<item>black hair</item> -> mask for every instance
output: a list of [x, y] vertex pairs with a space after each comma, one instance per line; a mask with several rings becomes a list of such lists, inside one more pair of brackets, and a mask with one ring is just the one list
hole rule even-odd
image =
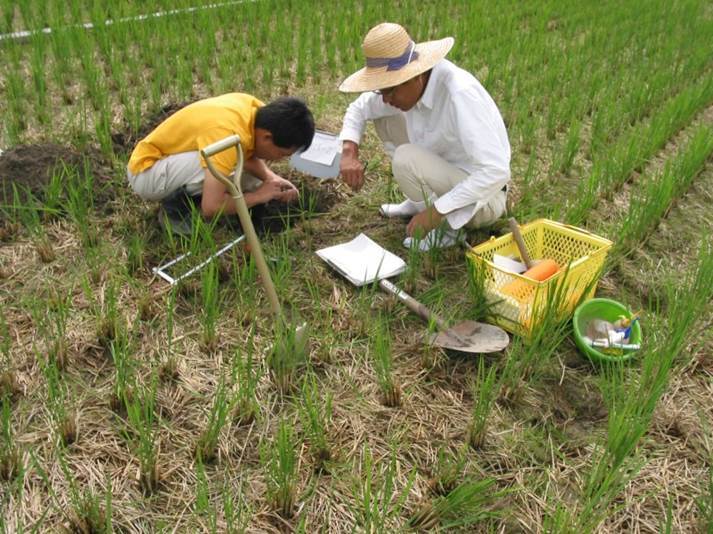
[[280, 148], [295, 148], [299, 151], [306, 150], [310, 145], [314, 136], [315, 130], [313, 115], [301, 99], [293, 97], [280, 97], [257, 110], [255, 121], [255, 127], [265, 129], [273, 135], [273, 143]]

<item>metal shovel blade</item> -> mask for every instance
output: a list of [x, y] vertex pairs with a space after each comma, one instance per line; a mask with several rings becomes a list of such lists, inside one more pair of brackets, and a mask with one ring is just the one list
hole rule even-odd
[[509, 337], [506, 332], [499, 327], [474, 321], [463, 321], [449, 328], [434, 334], [430, 338], [430, 343], [442, 348], [470, 353], [490, 353], [504, 350], [509, 345]]

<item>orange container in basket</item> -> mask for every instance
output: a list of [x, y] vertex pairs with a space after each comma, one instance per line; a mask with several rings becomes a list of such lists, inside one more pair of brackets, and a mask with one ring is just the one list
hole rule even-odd
[[496, 323], [512, 333], [529, 338], [538, 326], [544, 306], [555, 288], [559, 288], [558, 311], [563, 319], [571, 315], [578, 302], [593, 295], [604, 263], [612, 242], [582, 229], [546, 219], [540, 219], [521, 226], [520, 230], [528, 252], [533, 259], [547, 258], [555, 261], [561, 270], [542, 282], [499, 268], [493, 264], [494, 254], [519, 256], [517, 246], [511, 233], [490, 240], [474, 247], [467, 253], [467, 258], [479, 269], [483, 269], [487, 299], [493, 303]]

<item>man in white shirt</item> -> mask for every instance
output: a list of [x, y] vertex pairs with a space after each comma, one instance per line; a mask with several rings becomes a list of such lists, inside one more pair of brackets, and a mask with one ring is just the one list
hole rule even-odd
[[382, 23], [371, 29], [364, 39], [363, 48], [366, 58], [366, 67], [348, 77], [338, 88], [344, 92], [364, 92], [347, 108], [340, 137], [343, 145], [340, 169], [343, 180], [356, 191], [364, 184], [364, 169], [358, 158], [359, 144], [367, 120], [373, 120], [375, 128], [392, 160], [392, 173], [406, 200], [400, 204], [382, 204], [380, 211], [384, 216], [409, 218], [404, 246], [411, 247], [415, 238], [421, 250], [450, 246], [457, 242], [457, 231], [463, 227], [476, 228], [490, 224], [505, 213], [507, 188], [510, 178], [510, 147], [504, 122], [492, 98], [472, 75], [444, 59], [454, 42], [453, 37], [416, 44], [400, 24]]

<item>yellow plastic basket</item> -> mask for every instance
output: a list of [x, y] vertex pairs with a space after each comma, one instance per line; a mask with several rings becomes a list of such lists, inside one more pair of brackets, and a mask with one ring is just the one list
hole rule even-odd
[[610, 240], [597, 236], [585, 230], [546, 219], [539, 219], [520, 227], [526, 249], [533, 260], [549, 258], [555, 260], [560, 267], [560, 271], [545, 281], [539, 282], [494, 266], [493, 259], [494, 254], [519, 257], [517, 246], [511, 233], [490, 240], [474, 247], [467, 253], [467, 257], [484, 276], [485, 291], [488, 299], [493, 305], [496, 323], [512, 333], [529, 338], [539, 324], [538, 320], [550, 294], [556, 288], [561, 298], [557, 298], [558, 314], [563, 318], [571, 314], [579, 301], [593, 295], [608, 252], [612, 245]]

